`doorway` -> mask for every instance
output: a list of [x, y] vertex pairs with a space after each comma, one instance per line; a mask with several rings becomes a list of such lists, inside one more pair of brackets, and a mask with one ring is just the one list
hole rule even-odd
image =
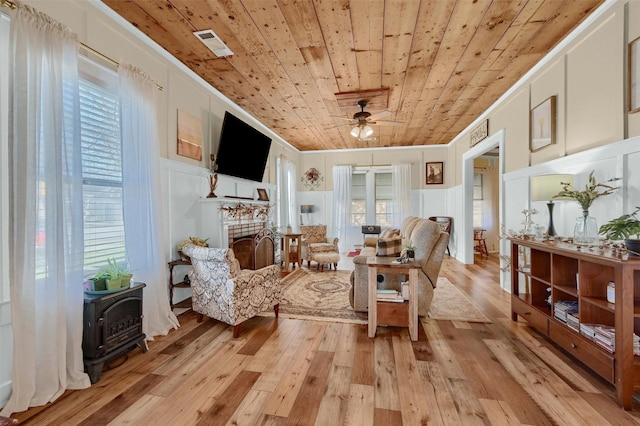
[[[500, 224], [504, 223], [504, 206], [503, 187], [504, 161], [504, 149], [505, 131], [502, 129], [473, 147], [463, 155], [462, 162], [462, 177], [463, 181], [462, 190], [462, 217], [460, 231], [461, 238], [460, 241], [461, 247], [459, 260], [466, 264], [474, 264], [474, 241], [473, 237], [474, 221], [474, 182], [475, 160], [490, 152], [497, 154], [492, 162], [497, 169], [498, 179], [498, 207], [497, 222], [495, 225], [499, 231]], [[498, 239], [497, 244], [501, 255], [506, 253], [507, 249], [506, 244], [503, 240]], [[501, 274], [501, 285], [504, 289], [506, 278]]]

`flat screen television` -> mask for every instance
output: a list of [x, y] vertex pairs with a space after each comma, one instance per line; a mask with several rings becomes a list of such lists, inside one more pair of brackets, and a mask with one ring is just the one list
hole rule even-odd
[[216, 158], [217, 172], [226, 175], [261, 182], [268, 158], [271, 142], [270, 138], [227, 111], [226, 110], [220, 135], [219, 145]]

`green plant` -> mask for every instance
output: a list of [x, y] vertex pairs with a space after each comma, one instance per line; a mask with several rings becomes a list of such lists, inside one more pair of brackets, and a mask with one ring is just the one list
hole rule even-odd
[[609, 239], [616, 240], [628, 239], [632, 237], [636, 239], [640, 239], [640, 221], [637, 216], [640, 211], [640, 206], [638, 206], [632, 213], [623, 215], [608, 222], [600, 227], [599, 234], [604, 235]]
[[610, 195], [617, 188], [601, 183], [597, 183], [593, 175], [594, 171], [589, 174], [588, 182], [583, 191], [579, 191], [574, 188], [572, 184], [563, 182], [561, 184], [563, 188], [560, 192], [552, 197], [555, 198], [564, 197], [576, 200], [581, 206], [583, 211], [588, 211], [594, 200], [603, 196]]
[[404, 249], [408, 251], [415, 251], [416, 249], [416, 247], [411, 243], [413, 242], [409, 241], [404, 245]]
[[96, 279], [106, 278], [107, 279], [113, 279], [121, 277], [126, 275], [130, 275], [130, 271], [125, 266], [119, 265], [117, 261], [112, 258], [107, 259], [108, 265], [104, 267], [97, 272], [95, 276]]

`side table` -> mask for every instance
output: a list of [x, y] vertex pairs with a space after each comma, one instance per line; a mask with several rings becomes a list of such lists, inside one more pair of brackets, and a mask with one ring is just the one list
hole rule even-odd
[[[420, 266], [412, 261], [407, 263], [398, 263], [395, 257], [367, 257], [368, 275], [368, 336], [371, 338], [375, 337], [376, 331], [378, 324], [378, 309], [385, 312], [390, 310], [394, 311], [393, 315], [385, 315], [385, 324], [380, 325], [404, 326], [408, 327], [411, 340], [415, 342], [418, 338], [418, 323], [417, 294], [418, 272]], [[389, 302], [377, 300], [377, 277], [379, 273], [394, 274], [401, 274], [409, 276], [409, 300], [404, 302]], [[393, 317], [400, 319], [397, 323], [393, 321]]]
[[[301, 250], [302, 246], [301, 241], [302, 233], [285, 233], [281, 235], [283, 239], [284, 262], [285, 270], [288, 270], [290, 262], [297, 262], [300, 267], [301, 263]], [[297, 242], [297, 248], [295, 258], [290, 254], [291, 244], [293, 241]]]
[[190, 288], [190, 284], [188, 281], [184, 280], [174, 284], [173, 277], [173, 271], [176, 266], [191, 265], [191, 261], [187, 260], [179, 259], [180, 260], [175, 260], [168, 262], [169, 272], [169, 299], [172, 310], [174, 306], [173, 301], [173, 288]]

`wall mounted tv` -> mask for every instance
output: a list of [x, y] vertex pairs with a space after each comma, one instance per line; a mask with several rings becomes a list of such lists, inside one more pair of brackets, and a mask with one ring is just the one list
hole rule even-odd
[[221, 131], [216, 160], [217, 172], [226, 175], [261, 182], [268, 158], [271, 142], [271, 138], [265, 135], [227, 111], [225, 114]]

